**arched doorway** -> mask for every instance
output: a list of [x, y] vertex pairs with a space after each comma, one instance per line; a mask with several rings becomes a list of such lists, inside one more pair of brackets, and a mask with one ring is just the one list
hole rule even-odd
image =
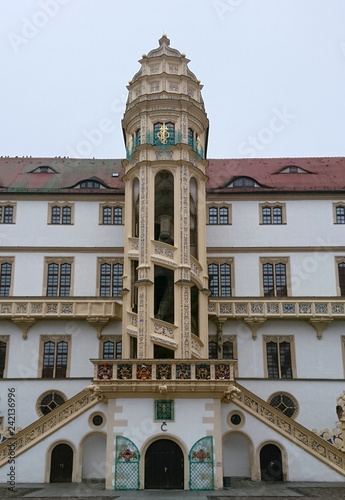
[[82, 479], [92, 480], [100, 480], [105, 479], [106, 475], [106, 438], [104, 435], [96, 434], [88, 437], [85, 441], [83, 449], [82, 466]]
[[281, 450], [275, 445], [271, 444], [267, 444], [261, 449], [260, 454], [260, 461], [261, 479], [265, 481], [283, 481], [283, 470], [282, 457]]
[[251, 478], [250, 444], [246, 436], [239, 433], [230, 433], [225, 439], [223, 443], [223, 468], [224, 477], [236, 477]]
[[73, 450], [69, 445], [65, 444], [57, 444], [52, 451], [51, 458], [50, 481], [52, 483], [64, 483], [72, 481], [73, 457]]
[[145, 489], [184, 489], [184, 459], [182, 450], [177, 443], [168, 439], [161, 439], [152, 443], [147, 449], [145, 457]]

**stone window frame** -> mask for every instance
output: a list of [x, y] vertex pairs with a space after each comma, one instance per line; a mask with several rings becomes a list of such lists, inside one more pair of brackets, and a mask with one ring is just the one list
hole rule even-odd
[[341, 201], [337, 202], [334, 202], [332, 206], [333, 212], [333, 223], [337, 225], [341, 225], [345, 224], [345, 222], [338, 222], [337, 219], [337, 215], [336, 211], [338, 207], [340, 207], [344, 209], [344, 213], [345, 211], [345, 202]]
[[341, 338], [342, 354], [343, 364], [344, 374], [344, 378], [345, 376], [345, 335], [342, 335]]
[[[293, 335], [265, 335], [262, 337], [263, 341], [263, 347], [264, 369], [264, 377], [269, 380], [293, 380], [297, 378], [297, 370], [295, 350], [295, 339]], [[291, 378], [281, 378], [280, 356], [278, 354], [278, 362], [279, 378], [269, 378], [268, 373], [268, 367], [267, 352], [266, 345], [271, 342], [274, 342], [278, 344], [285, 342], [289, 343], [290, 345], [291, 366], [292, 376]]]
[[[286, 212], [286, 203], [278, 202], [262, 202], [264, 203], [259, 203], [259, 224], [264, 226], [271, 225], [286, 225], [287, 223]], [[274, 220], [273, 212], [274, 208], [281, 208], [281, 222], [279, 223], [275, 223]], [[265, 208], [269, 208], [271, 213], [271, 222], [269, 223], [264, 223], [263, 210]]]
[[[217, 335], [210, 335], [208, 338], [208, 343], [213, 342], [217, 343], [218, 352], [218, 357], [216, 358], [208, 358], [211, 359], [226, 360], [231, 359], [238, 360], [238, 356], [237, 335], [231, 335], [223, 334], [221, 341], [219, 339]], [[223, 345], [227, 342], [231, 342], [233, 345], [233, 358], [223, 358]]]
[[[48, 203], [48, 207], [47, 224], [50, 225], [56, 226], [61, 225], [67, 226], [72, 225], [74, 225], [74, 216], [75, 208], [74, 203], [66, 202], [62, 202], [56, 201], [58, 202], [54, 202]], [[66, 207], [71, 209], [71, 213], [70, 217], [71, 217], [70, 223], [66, 224], [65, 224], [61, 221], [63, 221], [62, 209]], [[60, 208], [60, 222], [58, 223], [54, 223], [52, 222], [53, 214], [53, 208], [57, 208], [56, 207]]]
[[[17, 204], [9, 201], [5, 201], [0, 203], [0, 207], [3, 209], [1, 211], [0, 224], [16, 224], [16, 220]], [[4, 222], [4, 218], [5, 208], [7, 207], [11, 207], [12, 209], [12, 221], [10, 222]]]
[[[287, 295], [285, 296], [274, 295], [270, 296], [265, 296], [275, 298], [284, 297], [291, 297], [291, 274], [290, 261], [290, 257], [286, 256], [280, 257], [259, 257], [260, 268], [260, 296], [265, 297], [264, 291], [263, 269], [263, 265], [268, 263], [273, 265], [281, 263], [286, 265], [286, 285]], [[275, 273], [274, 276], [274, 287], [276, 290], [276, 284]]]
[[[285, 396], [289, 398], [292, 402], [294, 406], [294, 411], [291, 417], [289, 418], [296, 419], [299, 413], [299, 405], [297, 399], [291, 394], [285, 391], [278, 391], [273, 393], [267, 398], [267, 402], [270, 404], [275, 397], [280, 396]], [[272, 406], [280, 411], [277, 407], [272, 405]], [[281, 413], [285, 414], [284, 412]]]
[[57, 394], [66, 401], [68, 400], [68, 399], [64, 393], [59, 390], [52, 389], [46, 391], [37, 398], [36, 403], [36, 407], [35, 407], [37, 415], [40, 417], [44, 416], [44, 414], [41, 409], [41, 404], [44, 398], [49, 395], [53, 393], [55, 393]]
[[235, 288], [234, 265], [234, 258], [232, 257], [217, 257], [213, 258], [209, 257], [211, 258], [207, 258], [207, 273], [208, 271], [209, 265], [214, 264], [218, 266], [218, 277], [219, 285], [218, 283], [219, 290], [220, 292], [220, 278], [221, 276], [220, 271], [220, 267], [222, 264], [226, 264], [230, 265], [230, 296], [231, 297], [218, 295], [219, 296], [209, 296], [212, 298], [223, 298], [225, 299], [230, 298], [235, 296]]
[[[123, 273], [124, 271], [124, 259], [121, 257], [98, 257], [97, 261], [97, 265], [96, 288], [96, 295], [97, 297], [101, 297], [101, 265], [105, 264], [109, 264], [111, 267], [111, 269], [114, 264], [120, 264], [122, 265]], [[116, 296], [112, 296], [112, 294], [110, 294], [109, 298], [111, 297], [119, 299], [122, 299], [122, 295]], [[111, 281], [110, 287], [110, 291], [112, 291], [112, 283]], [[123, 287], [123, 277], [122, 279], [122, 289]], [[111, 278], [112, 276], [112, 270], [111, 272]]]
[[6, 379], [7, 377], [8, 364], [9, 352], [9, 348], [10, 336], [8, 335], [1, 335], [0, 338], [0, 342], [2, 342], [6, 344], [6, 349], [4, 363], [4, 367], [2, 379], [1, 377], [0, 380]]
[[[54, 263], [59, 265], [59, 277], [60, 275], [61, 265], [67, 263], [71, 265], [71, 277], [70, 290], [69, 297], [73, 296], [74, 282], [74, 257], [45, 257], [44, 263], [43, 284], [43, 297], [47, 297], [48, 282], [47, 284], [48, 277], [48, 265]], [[63, 298], [67, 296], [55, 295], [57, 296], [48, 296], [51, 298]]]
[[13, 285], [14, 265], [15, 259], [14, 257], [10, 257], [2, 256], [4, 257], [0, 257], [0, 281], [1, 279], [1, 266], [4, 264], [11, 264], [11, 276], [10, 281], [9, 294], [7, 295], [2, 295], [0, 294], [1, 297], [9, 297], [13, 295]]
[[[125, 204], [122, 202], [105, 202], [99, 204], [99, 225], [103, 225], [107, 226], [114, 225], [119, 226], [123, 226], [125, 221]], [[104, 209], [106, 208], [110, 208], [111, 210], [111, 224], [105, 224], [104, 221]], [[122, 220], [121, 224], [119, 224], [115, 223], [114, 210], [116, 208], [120, 208], [122, 212], [121, 216]]]
[[[206, 221], [207, 225], [213, 226], [217, 225], [226, 226], [232, 225], [232, 205], [233, 204], [224, 202], [220, 203], [211, 203], [207, 204], [207, 214]], [[220, 209], [225, 207], [228, 211], [228, 222], [225, 224], [221, 224], [220, 221], [221, 220], [220, 213]], [[217, 210], [217, 223], [215, 224], [211, 223], [210, 220], [210, 209], [212, 208]]]
[[335, 268], [336, 282], [336, 286], [337, 296], [343, 297], [345, 296], [345, 292], [343, 295], [341, 292], [340, 282], [339, 271], [339, 264], [345, 264], [345, 256], [336, 256], [335, 259]]
[[[120, 335], [104, 335], [100, 338], [99, 347], [99, 359], [107, 359], [111, 360], [122, 359], [123, 345], [122, 336]], [[114, 344], [114, 358], [103, 358], [103, 347], [106, 342], [113, 342]], [[121, 344], [121, 356], [117, 358], [117, 346], [120, 342]]]
[[38, 371], [38, 378], [42, 380], [61, 380], [55, 376], [47, 378], [42, 377], [43, 366], [44, 356], [44, 346], [46, 342], [51, 342], [55, 343], [54, 375], [56, 371], [56, 347], [59, 342], [63, 341], [68, 344], [67, 355], [66, 372], [66, 376], [62, 379], [66, 379], [70, 377], [71, 350], [72, 339], [72, 335], [55, 335], [40, 335], [39, 346]]

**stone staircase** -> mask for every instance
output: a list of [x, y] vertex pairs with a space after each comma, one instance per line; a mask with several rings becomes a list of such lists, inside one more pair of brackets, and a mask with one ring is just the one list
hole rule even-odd
[[247, 389], [235, 382], [229, 389], [226, 398], [227, 400], [232, 402], [270, 427], [316, 458], [345, 477], [345, 453], [316, 434], [282, 413]]
[[41, 441], [95, 405], [102, 400], [103, 396], [91, 389], [86, 388], [46, 415], [40, 418], [25, 428], [21, 430], [0, 444], [0, 467], [8, 463], [8, 458], [10, 450], [14, 448], [16, 457]]

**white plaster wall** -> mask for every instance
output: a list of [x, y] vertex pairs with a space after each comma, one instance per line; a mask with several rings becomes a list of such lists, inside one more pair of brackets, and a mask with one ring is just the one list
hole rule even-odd
[[[344, 477], [315, 458], [311, 455], [276, 432], [249, 414], [245, 413], [245, 423], [240, 432], [247, 434], [253, 443], [255, 456], [257, 457], [257, 462], [259, 465], [259, 452], [262, 445], [268, 442], [282, 446], [286, 450], [288, 458], [288, 481], [344, 481]], [[222, 405], [222, 428], [223, 434], [229, 432], [229, 427], [226, 421], [226, 417], [231, 410], [239, 409], [232, 402], [228, 405]]]
[[299, 412], [295, 420], [310, 430], [317, 429], [315, 430], [320, 431], [326, 428], [333, 430], [339, 421], [336, 412], [336, 399], [343, 393], [344, 387], [343, 381], [329, 381], [289, 380], [261, 380], [238, 379], [238, 383], [266, 401], [274, 392], [286, 392], [290, 394], [297, 400], [299, 408]]
[[23, 428], [37, 420], [39, 416], [36, 411], [36, 403], [39, 397], [44, 393], [48, 391], [55, 390], [61, 391], [69, 399], [84, 389], [90, 383], [87, 379], [75, 380], [57, 380], [53, 379], [29, 380], [11, 380], [1, 381], [0, 386], [0, 415], [4, 417], [4, 427], [7, 427], [8, 397], [8, 388], [15, 388], [15, 398], [16, 402], [15, 407], [16, 429]]
[[[99, 257], [117, 256], [116, 254], [92, 253], [86, 253], [80, 252], [75, 254], [70, 252], [63, 252], [63, 250], [59, 252], [49, 252], [43, 253], [39, 251], [35, 252], [17, 252], [10, 255], [15, 257], [13, 272], [13, 295], [23, 297], [42, 297], [45, 286], [44, 277], [45, 257], [71, 257], [75, 260], [72, 269], [72, 283], [71, 296], [96, 296], [97, 284], [97, 263]], [[0, 252], [0, 257], [9, 255], [8, 253]]]
[[238, 477], [244, 477], [251, 478], [251, 464], [249, 443], [245, 436], [235, 432], [233, 432], [227, 436], [223, 442], [223, 476]]
[[[338, 380], [344, 378], [344, 364], [342, 350], [342, 337], [345, 331], [345, 321], [335, 320], [327, 326], [323, 332], [321, 340], [317, 338], [316, 330], [304, 320], [283, 320], [268, 320], [257, 330], [257, 338], [253, 341], [252, 332], [242, 321], [234, 320], [228, 320], [223, 325], [223, 334], [226, 340], [227, 335], [235, 335], [237, 339], [238, 361], [238, 377], [243, 378], [263, 378], [266, 359], [263, 340], [263, 336], [293, 336], [296, 365], [296, 370], [293, 378], [328, 379], [334, 379]], [[214, 323], [210, 320], [209, 325], [213, 328], [214, 335]]]
[[72, 198], [68, 201], [74, 205], [74, 224], [70, 225], [55, 225], [48, 224], [48, 203], [59, 200], [55, 198], [53, 199], [44, 201], [32, 200], [21, 200], [17, 201], [16, 223], [13, 225], [3, 225], [2, 230], [2, 234], [0, 239], [1, 245], [22, 246], [63, 246], [70, 247], [77, 246], [94, 247], [95, 243], [99, 247], [106, 246], [123, 247], [124, 230], [124, 226], [110, 225], [99, 225], [99, 205], [101, 201], [97, 200], [91, 201], [80, 201]]
[[105, 465], [106, 461], [106, 435], [95, 434], [87, 438], [84, 444], [83, 449], [82, 472], [82, 479], [100, 479], [106, 477], [106, 469]]
[[[202, 422], [203, 417], [213, 417], [213, 411], [206, 411], [204, 406], [208, 403], [213, 403], [213, 399], [175, 399], [175, 420], [172, 422], [168, 421], [166, 433], [161, 430], [162, 422], [154, 422], [154, 399], [131, 399], [119, 398], [117, 401], [117, 407], [122, 407], [124, 412], [115, 414], [115, 420], [127, 420], [128, 424], [124, 427], [115, 426], [114, 431], [117, 433], [122, 434], [127, 438], [131, 439], [141, 452], [143, 444], [155, 435], [156, 439], [171, 436], [176, 436], [184, 443], [188, 450], [201, 438], [206, 436], [207, 431], [213, 431], [213, 424], [206, 424]], [[157, 394], [157, 399], [165, 399], [160, 397]]]
[[[324, 200], [319, 198], [300, 200], [293, 200], [279, 199], [279, 192], [276, 198], [261, 200], [253, 200], [248, 197], [246, 200], [232, 200], [232, 224], [228, 226], [222, 225], [207, 225], [207, 246], [223, 246], [230, 247], [234, 245], [250, 247], [263, 246], [314, 246], [321, 247], [342, 245], [343, 235], [342, 227], [333, 223], [333, 200]], [[259, 225], [259, 203], [268, 202], [281, 202], [286, 203], [286, 213], [287, 223], [282, 225]]]
[[[17, 456], [15, 465], [16, 469], [16, 483], [45, 483], [45, 471], [47, 467], [49, 479], [49, 452], [54, 446], [60, 442], [66, 442], [71, 445], [75, 450], [73, 461], [73, 470], [81, 475], [83, 450], [81, 445], [88, 434], [94, 432], [88, 422], [89, 415], [98, 410], [106, 414], [106, 405], [101, 403], [88, 410], [74, 420], [67, 424], [21, 455]], [[0, 483], [7, 483], [6, 475], [9, 471], [9, 467], [5, 466], [0, 469]]]

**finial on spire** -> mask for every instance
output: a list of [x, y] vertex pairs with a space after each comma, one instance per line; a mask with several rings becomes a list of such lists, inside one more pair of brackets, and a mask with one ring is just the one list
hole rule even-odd
[[170, 41], [165, 33], [164, 33], [160, 39], [159, 38], [159, 43], [161, 47], [164, 44], [169, 46], [170, 45]]

